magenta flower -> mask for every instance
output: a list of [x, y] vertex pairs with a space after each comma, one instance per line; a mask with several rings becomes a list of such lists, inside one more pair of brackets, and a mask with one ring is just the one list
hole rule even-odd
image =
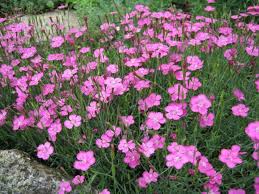
[[234, 168], [237, 164], [241, 164], [242, 163], [242, 159], [240, 157], [240, 146], [236, 145], [234, 145], [230, 148], [232, 149], [222, 149], [220, 154], [219, 156], [219, 160], [224, 163], [230, 168]]
[[57, 48], [61, 46], [64, 42], [64, 38], [61, 36], [55, 36], [57, 37], [53, 37], [51, 41], [51, 47], [53, 48]]
[[128, 151], [125, 155], [125, 157], [123, 161], [123, 162], [129, 165], [130, 168], [136, 168], [140, 163], [140, 154], [135, 150], [131, 151]]
[[246, 49], [245, 49], [248, 55], [255, 57], [258, 57], [259, 55], [259, 48], [257, 47], [249, 46], [251, 47], [246, 47]]
[[236, 56], [237, 54], [237, 50], [234, 48], [230, 48], [232, 49], [227, 49], [224, 53], [224, 57], [229, 61], [233, 60]]
[[5, 124], [7, 116], [7, 111], [5, 110], [0, 110], [0, 126], [3, 126]]
[[85, 179], [85, 176], [76, 175], [73, 179], [72, 182], [74, 185], [78, 185], [84, 183]]
[[256, 87], [257, 92], [259, 92], [259, 79], [255, 81]]
[[160, 104], [161, 99], [161, 95], [158, 95], [154, 93], [151, 94], [146, 98], [143, 100], [142, 99], [138, 101], [139, 109], [139, 110], [146, 111], [150, 108], [154, 107], [155, 106], [159, 106]]
[[62, 181], [59, 185], [59, 187], [58, 194], [63, 194], [68, 193], [72, 191], [72, 188], [69, 182], [67, 181]]
[[23, 59], [27, 59], [33, 57], [36, 53], [37, 52], [36, 47], [31, 47], [29, 48], [23, 48], [22, 50], [22, 54], [21, 58]]
[[241, 189], [230, 189], [228, 192], [228, 194], [246, 194], [245, 190]]
[[215, 7], [211, 6], [207, 6], [203, 9], [207, 12], [211, 12], [215, 11]]
[[190, 65], [186, 68], [191, 71], [195, 71], [201, 69], [203, 66], [203, 61], [197, 56], [188, 56], [186, 60], [186, 62]]
[[190, 107], [193, 112], [196, 112], [202, 114], [200, 115], [204, 115], [207, 114], [208, 110], [211, 106], [211, 102], [207, 97], [207, 96], [203, 94], [199, 94], [198, 96], [193, 96], [190, 101]]
[[135, 142], [134, 144], [133, 140], [131, 140], [127, 142], [127, 141], [126, 139], [122, 139], [122, 141], [121, 139], [118, 146], [118, 150], [119, 150], [124, 153], [126, 153], [131, 150], [134, 150], [135, 148]]
[[233, 92], [233, 94], [237, 99], [239, 101], [245, 100], [245, 97], [243, 92], [239, 89], [234, 89]]
[[165, 123], [166, 121], [166, 120], [161, 112], [149, 112], [147, 118], [146, 122], [145, 122], [147, 127], [150, 129], [152, 129], [156, 130], [160, 129], [161, 125]]
[[48, 158], [51, 157], [49, 156], [53, 154], [54, 150], [55, 149], [51, 146], [50, 142], [45, 142], [45, 143], [38, 146], [37, 149], [37, 157], [42, 159], [44, 160], [48, 160]]
[[74, 165], [73, 165], [75, 169], [79, 170], [86, 171], [96, 162], [96, 160], [94, 156], [94, 152], [92, 151], [80, 151], [77, 155], [77, 159], [74, 163]]
[[203, 128], [209, 127], [213, 126], [214, 122], [214, 117], [215, 117], [214, 113], [210, 113], [207, 115], [201, 115], [200, 118], [199, 123], [200, 121], [200, 127]]
[[198, 78], [194, 77], [193, 76], [190, 80], [186, 80], [186, 85], [187, 89], [196, 91], [197, 90], [202, 86], [202, 85]]
[[157, 180], [159, 176], [159, 174], [151, 169], [150, 169], [149, 173], [148, 171], [143, 172], [142, 177], [138, 178], [138, 180], [137, 181], [140, 188], [146, 188], [149, 184], [153, 182], [157, 182]]
[[243, 118], [248, 116], [249, 107], [248, 107], [243, 104], [239, 104], [235, 106], [234, 106], [231, 108], [232, 112], [233, 115], [243, 117]]
[[49, 95], [47, 94], [52, 94], [53, 93], [55, 89], [55, 85], [53, 84], [45, 84], [42, 89], [42, 94], [45, 96]]
[[123, 124], [127, 127], [128, 127], [133, 124], [135, 123], [134, 119], [135, 118], [131, 115], [127, 116], [120, 116], [120, 118]]
[[180, 84], [176, 84], [174, 85], [167, 90], [171, 97], [172, 102], [173, 101], [186, 99], [188, 90]]
[[165, 107], [166, 114], [166, 118], [170, 119], [171, 120], [179, 120], [184, 114], [183, 104], [181, 103], [170, 103], [169, 105]]
[[69, 129], [72, 129], [74, 127], [79, 127], [81, 124], [81, 116], [80, 116], [73, 114], [69, 116], [69, 120], [67, 120], [64, 122], [64, 126]]
[[250, 137], [252, 141], [258, 142], [259, 140], [259, 121], [256, 121], [249, 123], [247, 127], [245, 129], [246, 134]]
[[106, 189], [104, 189], [100, 192], [98, 193], [101, 194], [110, 194], [110, 191], [109, 190], [105, 188]]

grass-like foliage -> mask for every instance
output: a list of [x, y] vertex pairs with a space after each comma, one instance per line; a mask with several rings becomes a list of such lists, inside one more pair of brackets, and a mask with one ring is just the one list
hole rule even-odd
[[[153, 13], [147, 6], [138, 5], [124, 16], [117, 12], [103, 23], [95, 34], [85, 26], [65, 32], [60, 24], [52, 23], [53, 28], [58, 34], [48, 40], [36, 41], [33, 26], [23, 23], [17, 23], [1, 18], [0, 55], [2, 61], [0, 65], [0, 149], [15, 148], [24, 150], [48, 165], [61, 170], [74, 178], [61, 183], [59, 193], [69, 192], [76, 187], [82, 187], [82, 192], [91, 187], [106, 193], [228, 193], [259, 193], [259, 179], [258, 175], [259, 121], [258, 38], [258, 25], [254, 23], [255, 16], [259, 15], [259, 6], [249, 7], [246, 12], [231, 16], [226, 19], [216, 18], [217, 13], [212, 4], [204, 5], [206, 11], [201, 15], [196, 17], [173, 9]], [[116, 23], [114, 18], [120, 18]]]

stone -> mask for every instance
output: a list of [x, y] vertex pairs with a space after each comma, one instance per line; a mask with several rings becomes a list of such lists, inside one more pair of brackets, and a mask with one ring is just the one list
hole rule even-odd
[[59, 183], [62, 179], [66, 179], [61, 174], [61, 173], [56, 170], [41, 164], [35, 160], [31, 159], [28, 154], [18, 150], [13, 149], [11, 150], [0, 150], [0, 193], [23, 194], [51, 194], [57, 193]]

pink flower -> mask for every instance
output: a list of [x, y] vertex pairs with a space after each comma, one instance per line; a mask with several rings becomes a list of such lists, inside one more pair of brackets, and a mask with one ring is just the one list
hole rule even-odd
[[254, 187], [255, 191], [255, 194], [259, 193], [259, 177], [255, 177]]
[[118, 70], [118, 65], [112, 64], [111, 64], [107, 66], [106, 71], [109, 73], [113, 73], [113, 74], [118, 72], [119, 68]]
[[85, 179], [85, 176], [76, 175], [73, 179], [72, 182], [74, 185], [78, 185], [84, 183]]
[[169, 105], [165, 107], [166, 114], [166, 118], [170, 119], [171, 120], [178, 120], [182, 117], [183, 117], [186, 111], [183, 108], [183, 104], [181, 103], [170, 103]]
[[62, 61], [64, 58], [64, 54], [62, 53], [58, 53], [54, 54], [49, 54], [47, 60], [50, 61]]
[[201, 157], [198, 164], [198, 168], [199, 172], [200, 172], [206, 175], [207, 176], [211, 176], [215, 174], [216, 172], [213, 167], [209, 162], [207, 158], [203, 156], [201, 156]]
[[256, 87], [257, 92], [259, 92], [259, 79], [255, 81]]
[[72, 188], [69, 182], [68, 181], [64, 181], [60, 183], [59, 186], [58, 194], [63, 194], [68, 193], [72, 191]]
[[215, 11], [215, 7], [211, 6], [207, 6], [203, 9], [208, 12], [212, 12]]
[[242, 163], [242, 159], [240, 157], [240, 146], [236, 145], [234, 145], [230, 148], [232, 149], [222, 149], [220, 154], [219, 156], [219, 160], [224, 163], [230, 168], [234, 168], [237, 164], [241, 164]]
[[207, 0], [208, 3], [215, 3], [215, 0]]
[[259, 48], [257, 47], [249, 46], [251, 47], [246, 47], [246, 51], [248, 55], [255, 57], [259, 56]]
[[185, 88], [180, 84], [176, 84], [174, 85], [167, 90], [171, 97], [172, 102], [173, 101], [186, 99], [188, 90]]
[[51, 41], [51, 47], [53, 48], [57, 48], [61, 46], [64, 42], [64, 38], [61, 36], [55, 36], [57, 37], [53, 37]]
[[87, 171], [96, 161], [95, 157], [94, 156], [94, 152], [92, 151], [80, 151], [77, 155], [77, 159], [74, 163], [74, 168], [78, 170]]
[[243, 92], [239, 89], [234, 89], [233, 92], [233, 94], [237, 99], [239, 101], [245, 100], [245, 97]]
[[61, 119], [57, 119], [56, 121], [52, 123], [48, 129], [49, 138], [50, 136], [52, 140], [53, 140], [57, 139], [55, 138], [57, 134], [61, 132], [62, 128], [62, 126], [60, 120]]
[[199, 89], [202, 85], [198, 78], [194, 77], [193, 76], [190, 80], [186, 80], [186, 85], [187, 89], [194, 90], [195, 91]]
[[90, 47], [83, 47], [80, 49], [80, 53], [86, 54], [84, 53], [90, 52]]
[[201, 115], [200, 118], [200, 127], [203, 128], [209, 127], [213, 126], [214, 122], [214, 117], [215, 117], [214, 113], [210, 113], [207, 115]]
[[7, 116], [7, 111], [5, 110], [0, 110], [0, 126], [3, 126], [5, 124]]
[[120, 118], [123, 124], [127, 127], [128, 127], [133, 124], [135, 123], [134, 119], [135, 118], [131, 115], [127, 116], [121, 116]]
[[42, 73], [38, 73], [33, 76], [32, 77], [30, 82], [29, 85], [32, 86], [38, 85], [44, 74]]
[[94, 101], [93, 101], [89, 104], [90, 105], [86, 107], [87, 113], [88, 120], [89, 119], [95, 118], [100, 111], [100, 104]]
[[129, 151], [127, 152], [123, 161], [124, 163], [128, 164], [130, 168], [136, 168], [136, 165], [137, 167], [140, 163], [140, 154], [135, 150], [131, 151]]
[[77, 70], [76, 69], [70, 70], [72, 69], [67, 69], [63, 72], [62, 77], [62, 79], [65, 80], [69, 81], [77, 72]]
[[148, 171], [143, 172], [142, 177], [138, 178], [138, 180], [137, 181], [140, 188], [146, 188], [149, 184], [153, 182], [157, 182], [157, 180], [159, 176], [159, 174], [151, 169], [150, 169], [149, 173]]
[[186, 152], [185, 147], [181, 145], [179, 145], [175, 142], [173, 142], [167, 148], [170, 153], [166, 157], [166, 166], [169, 167], [174, 167], [179, 170], [180, 169], [182, 168], [184, 164], [186, 164], [189, 160], [186, 154], [185, 154]]
[[135, 148], [135, 142], [134, 144], [133, 140], [131, 140], [127, 142], [127, 140], [125, 139], [121, 139], [123, 140], [120, 140], [118, 147], [118, 149], [124, 153], [126, 153], [130, 150], [134, 150]]
[[250, 137], [252, 141], [258, 142], [259, 140], [259, 121], [256, 121], [249, 123], [247, 127], [245, 129], [246, 134]]
[[109, 190], [105, 188], [105, 189], [98, 193], [101, 194], [110, 194], [110, 191]]
[[158, 95], [154, 93], [151, 94], [146, 98], [143, 100], [142, 99], [138, 101], [139, 109], [140, 110], [146, 111], [150, 108], [154, 107], [155, 106], [159, 106], [160, 104], [161, 99], [161, 95]]
[[231, 110], [232, 108], [232, 113], [233, 115], [243, 117], [243, 118], [248, 116], [249, 107], [248, 107], [243, 104], [239, 104], [237, 105], [232, 107]]
[[228, 192], [228, 194], [246, 194], [245, 190], [241, 189], [230, 189]]
[[28, 125], [28, 120], [24, 115], [20, 115], [20, 116], [17, 117], [17, 116], [14, 117], [13, 122], [13, 130], [16, 131], [20, 129], [21, 130], [25, 129]]
[[189, 65], [187, 68], [188, 70], [193, 71], [201, 69], [203, 66], [203, 61], [197, 56], [188, 56], [186, 60], [186, 61]]
[[48, 158], [51, 157], [49, 156], [53, 154], [54, 150], [55, 149], [51, 146], [50, 142], [45, 142], [45, 143], [38, 146], [37, 149], [37, 157], [42, 159], [44, 160], [48, 160]]
[[31, 47], [29, 48], [23, 48], [22, 50], [22, 54], [21, 58], [23, 59], [27, 59], [33, 57], [36, 53], [37, 52], [36, 47]]
[[53, 93], [55, 89], [55, 85], [53, 84], [45, 84], [42, 89], [42, 94], [45, 96], [49, 95], [47, 94], [52, 94]]
[[152, 129], [156, 130], [160, 129], [162, 123], [163, 125], [166, 121], [166, 120], [161, 112], [149, 112], [147, 118], [146, 122], [145, 122], [147, 127], [150, 129]]
[[234, 59], [235, 58], [237, 54], [237, 50], [234, 48], [230, 48], [232, 49], [227, 49], [224, 53], [224, 57], [228, 60], [230, 61]]
[[208, 110], [211, 106], [211, 102], [210, 101], [207, 97], [207, 96], [203, 94], [199, 94], [198, 96], [193, 96], [190, 101], [190, 107], [193, 112], [196, 112], [202, 114], [200, 115], [204, 115], [207, 114]]
[[81, 116], [80, 116], [73, 114], [69, 116], [69, 120], [66, 120], [64, 123], [65, 127], [69, 129], [72, 129], [74, 127], [79, 127], [81, 124]]

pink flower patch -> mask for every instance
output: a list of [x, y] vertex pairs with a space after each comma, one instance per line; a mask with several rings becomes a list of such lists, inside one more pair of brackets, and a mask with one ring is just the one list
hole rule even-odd
[[147, 118], [146, 122], [145, 122], [147, 127], [150, 129], [152, 129], [157, 130], [161, 128], [161, 125], [165, 123], [166, 121], [166, 120], [161, 112], [149, 112]]
[[252, 141], [258, 142], [259, 140], [259, 121], [256, 121], [249, 123], [247, 127], [245, 129], [246, 134], [250, 137]]
[[140, 154], [135, 150], [131, 151], [129, 151], [127, 152], [123, 161], [124, 163], [128, 164], [130, 168], [136, 168], [140, 163]]
[[234, 168], [237, 164], [241, 164], [242, 163], [242, 159], [240, 157], [240, 146], [236, 145], [234, 145], [230, 148], [232, 149], [222, 149], [220, 154], [219, 156], [219, 160], [224, 163], [230, 168]]
[[54, 84], [45, 84], [42, 89], [42, 94], [45, 96], [49, 95], [47, 94], [52, 94], [54, 92], [55, 86]]
[[172, 120], [178, 120], [180, 119], [185, 115], [186, 111], [185, 111], [183, 106], [185, 106], [181, 103], [170, 103], [169, 105], [165, 107], [166, 114], [166, 118]]
[[238, 101], [246, 100], [245, 99], [245, 97], [243, 92], [239, 89], [234, 89], [233, 92], [234, 97], [235, 96]]
[[59, 187], [58, 194], [63, 194], [68, 193], [72, 191], [72, 188], [69, 182], [68, 181], [64, 181], [60, 183]]
[[48, 158], [51, 157], [49, 156], [53, 154], [54, 150], [55, 149], [51, 146], [50, 142], [46, 142], [45, 144], [42, 144], [37, 147], [37, 157], [40, 158], [44, 160], [48, 160]]
[[118, 150], [119, 150], [124, 153], [126, 153], [130, 150], [134, 150], [135, 148], [135, 142], [134, 144], [133, 140], [131, 140], [127, 142], [127, 141], [126, 139], [122, 139], [122, 141], [121, 139], [118, 146]]
[[29, 48], [23, 48], [22, 50], [22, 54], [21, 58], [23, 59], [27, 59], [33, 57], [36, 53], [37, 52], [36, 47], [31, 47]]
[[73, 179], [72, 182], [74, 185], [78, 185], [84, 183], [85, 179], [85, 176], [76, 175]]
[[209, 127], [213, 126], [214, 122], [215, 115], [213, 114], [215, 113], [210, 113], [207, 115], [201, 115], [200, 120], [200, 127], [203, 128]]
[[66, 120], [64, 123], [65, 127], [69, 129], [72, 129], [74, 127], [79, 127], [81, 124], [81, 116], [79, 116], [74, 114], [69, 116], [69, 120]]
[[195, 71], [201, 69], [203, 66], [203, 61], [197, 56], [188, 56], [186, 60], [186, 62], [190, 65], [186, 68], [191, 71]]
[[77, 155], [77, 159], [74, 163], [74, 165], [73, 165], [75, 169], [79, 170], [86, 171], [96, 162], [96, 160], [94, 156], [94, 152], [92, 151], [80, 151]]
[[142, 177], [138, 178], [138, 180], [137, 181], [140, 188], [145, 188], [150, 184], [153, 182], [157, 182], [157, 180], [159, 176], [159, 174], [151, 169], [150, 169], [149, 173], [148, 171], [145, 171], [142, 175]]
[[167, 90], [171, 97], [172, 102], [173, 101], [186, 99], [188, 90], [180, 84], [176, 84], [174, 85]]
[[57, 48], [61, 46], [62, 46], [62, 45], [64, 42], [64, 38], [61, 36], [55, 36], [57, 37], [53, 37], [51, 41], [51, 47], [53, 48]]
[[234, 106], [231, 108], [232, 112], [233, 115], [243, 117], [243, 118], [248, 116], [249, 108], [250, 107], [248, 107], [243, 104], [239, 104], [235, 106]]
[[199, 94], [198, 96], [193, 96], [190, 101], [190, 107], [193, 112], [196, 112], [202, 114], [200, 115], [204, 115], [207, 114], [208, 110], [211, 106], [211, 102], [207, 97], [207, 96], [203, 94]]

